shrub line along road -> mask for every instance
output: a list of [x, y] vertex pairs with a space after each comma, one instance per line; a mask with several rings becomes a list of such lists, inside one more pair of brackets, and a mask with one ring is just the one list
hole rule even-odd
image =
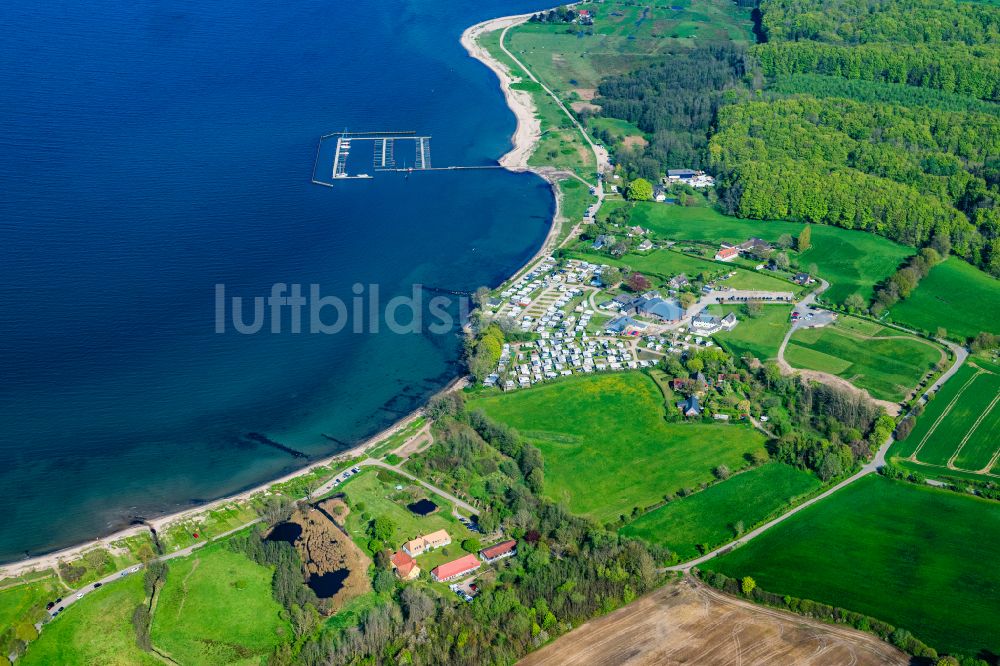
[[[684, 563], [668, 567], [663, 570], [685, 572], [721, 554], [727, 553], [734, 548], [743, 545], [768, 530], [808, 507], [828, 497], [848, 485], [869, 474], [875, 473], [886, 464], [886, 454], [895, 440], [891, 434], [877, 451], [872, 460], [865, 465], [856, 473], [820, 494], [806, 501], [774, 519], [738, 538], [702, 556]], [[949, 379], [953, 376], [966, 360], [968, 353], [963, 347], [944, 340], [938, 340], [953, 351], [955, 359], [952, 365], [921, 395], [920, 402], [926, 403], [929, 395], [937, 391]], [[829, 286], [826, 281], [822, 281], [820, 288], [812, 292], [796, 304], [796, 308], [813, 303], [816, 295], [820, 294]], [[781, 347], [782, 352], [795, 326], [786, 335]], [[897, 326], [899, 330], [913, 332]]]

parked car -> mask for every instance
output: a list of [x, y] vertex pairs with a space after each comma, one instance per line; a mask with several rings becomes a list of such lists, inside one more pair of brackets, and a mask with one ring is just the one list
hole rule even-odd
[[93, 585], [94, 589], [96, 589], [102, 586], [103, 584], [104, 583], [98, 582]]
[[55, 602], [51, 602], [51, 601], [46, 604], [46, 610], [50, 610], [55, 606]]

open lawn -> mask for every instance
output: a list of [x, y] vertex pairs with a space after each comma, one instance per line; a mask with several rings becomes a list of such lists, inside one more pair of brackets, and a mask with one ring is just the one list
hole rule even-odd
[[684, 561], [699, 555], [698, 544], [705, 544], [712, 548], [736, 538], [738, 523], [742, 522], [742, 533], [749, 530], [777, 512], [796, 498], [810, 493], [822, 485], [815, 475], [781, 463], [769, 463], [739, 474], [688, 497], [670, 502], [662, 507], [646, 514], [621, 529], [622, 534], [667, 546]]
[[[713, 337], [732, 354], [738, 357], [748, 353], [763, 361], [777, 358], [778, 350], [790, 323], [791, 305], [765, 305], [756, 317], [751, 318], [738, 313], [740, 320], [738, 325], [733, 330], [716, 333]], [[709, 311], [721, 317], [733, 310], [734, 306], [712, 306]]]
[[[803, 253], [789, 252], [804, 271], [815, 262], [819, 275], [832, 284], [824, 297], [833, 302], [841, 302], [852, 293], [859, 293], [867, 299], [871, 297], [874, 285], [890, 275], [915, 250], [876, 235], [824, 225], [812, 225], [812, 247]], [[650, 229], [664, 238], [716, 243], [723, 242], [741, 242], [754, 235], [774, 243], [784, 233], [797, 238], [805, 224], [792, 222], [747, 220], [723, 215], [714, 208], [703, 206], [688, 207], [649, 203], [636, 204], [630, 222]]]
[[[451, 504], [410, 481], [389, 471], [367, 468], [344, 485], [343, 490], [351, 510], [347, 517], [346, 528], [353, 540], [365, 551], [369, 539], [367, 533], [369, 522], [372, 518], [385, 517], [391, 519], [395, 527], [395, 535], [391, 543], [385, 545], [397, 550], [405, 541], [444, 528], [452, 538], [453, 544], [446, 555], [439, 549], [417, 557], [418, 562], [422, 569], [428, 570], [440, 563], [464, 554], [459, 545], [462, 540], [476, 536], [454, 518]], [[426, 516], [418, 516], [406, 508], [407, 504], [422, 498], [429, 499], [439, 506], [439, 510]]]
[[[801, 328], [792, 334], [785, 352], [785, 359], [792, 367], [829, 373], [844, 378], [860, 388], [866, 389], [875, 398], [896, 402], [903, 400], [917, 385], [921, 379], [942, 357], [940, 349], [932, 343], [888, 329], [843, 317], [836, 323], [822, 328]], [[865, 328], [853, 323], [866, 324]]]
[[155, 610], [151, 635], [153, 644], [182, 664], [256, 664], [280, 642], [291, 638], [290, 624], [281, 618], [281, 606], [273, 598], [271, 588], [272, 570], [254, 563], [242, 554], [230, 551], [222, 544], [212, 544], [187, 557], [171, 562], [166, 584], [160, 593]]
[[0, 591], [0, 634], [9, 627], [19, 627], [17, 631], [31, 637], [34, 632], [33, 624], [46, 616], [45, 607], [46, 603], [66, 594], [67, 590], [50, 570], [48, 575], [19, 584], [12, 580], [3, 581], [4, 586]]
[[72, 605], [44, 629], [37, 641], [31, 643], [26, 654], [16, 663], [26, 665], [51, 666], [57, 664], [100, 664], [104, 666], [158, 666], [164, 662], [138, 648], [132, 623], [132, 614], [137, 605], [144, 602], [143, 577], [136, 575], [107, 585], [88, 594], [85, 599]]
[[893, 321], [916, 329], [934, 333], [938, 327], [944, 327], [950, 337], [961, 340], [972, 337], [983, 331], [1000, 334], [1000, 281], [979, 270], [957, 257], [952, 257], [934, 267], [920, 283], [908, 299], [897, 304], [890, 311]]
[[525, 439], [541, 449], [545, 463], [545, 495], [567, 504], [572, 511], [603, 521], [616, 519], [636, 507], [644, 508], [685, 487], [692, 489], [713, 479], [711, 469], [723, 463], [734, 471], [746, 466], [746, 454], [763, 449], [763, 436], [748, 426], [698, 423], [669, 423], [664, 420], [664, 397], [652, 379], [640, 372], [578, 376], [511, 393], [469, 400], [469, 410], [483, 409], [490, 417], [515, 427]]
[[1000, 572], [992, 563], [1000, 546], [1000, 504], [936, 489], [867, 476], [810, 507], [725, 556], [710, 560], [701, 567], [736, 577], [752, 576], [760, 587], [772, 592], [807, 598], [873, 616], [906, 629], [940, 651], [957, 652], [974, 655], [982, 651], [1000, 654], [1000, 636], [995, 619], [1000, 616]]
[[601, 78], [663, 59], [672, 48], [692, 45], [702, 40], [721, 41], [729, 39], [745, 43], [752, 42], [750, 12], [723, 0], [664, 0], [640, 4], [612, 0], [601, 3], [583, 3], [574, 8], [590, 10], [594, 16], [594, 26], [535, 23], [522, 24], [508, 32], [508, 48], [526, 62], [539, 77], [566, 99], [574, 90], [596, 88]]
[[891, 452], [893, 456], [907, 459], [918, 466], [906, 466], [929, 475], [962, 472], [973, 474], [1000, 473], [997, 454], [1000, 450], [1000, 375], [968, 362], [951, 378], [926, 407], [908, 438], [894, 446]]

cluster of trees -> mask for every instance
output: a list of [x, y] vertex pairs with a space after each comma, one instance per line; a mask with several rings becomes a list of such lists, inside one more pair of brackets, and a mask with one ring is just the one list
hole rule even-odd
[[957, 0], [763, 0], [760, 6], [762, 14], [762, 28], [769, 41], [793, 41], [812, 40], [846, 44], [860, 44], [876, 42], [927, 43], [956, 42], [970, 46], [996, 42], [1000, 31], [1000, 11], [986, 3], [964, 2]]
[[924, 107], [943, 111], [962, 112], [970, 111], [995, 115], [1000, 115], [1000, 104], [975, 99], [955, 93], [937, 89], [917, 87], [901, 83], [878, 82], [867, 80], [842, 78], [838, 76], [808, 73], [769, 76], [767, 87], [762, 96], [767, 99], [776, 99], [795, 94], [807, 94], [817, 98], [833, 97], [850, 99], [858, 102], [892, 104], [909, 107]]
[[534, 23], [570, 23], [574, 21], [578, 18], [578, 13], [572, 9], [570, 9], [565, 6], [559, 6], [558, 8], [544, 12], [534, 14], [530, 17], [529, 22]]
[[[747, 53], [742, 47], [726, 43], [674, 51], [666, 61], [630, 73], [606, 78], [599, 84], [596, 104], [601, 106], [601, 115], [630, 121], [650, 137], [648, 146], [616, 146], [615, 159], [630, 177], [640, 176], [655, 181], [665, 169], [683, 166], [700, 169], [706, 165], [705, 152], [707, 137], [717, 110], [722, 104], [747, 98], [748, 92], [743, 81], [748, 71]], [[612, 137], [598, 132], [598, 138], [613, 146]]]
[[851, 46], [805, 41], [801, 42], [770, 42], [752, 47], [751, 51], [763, 75], [770, 77], [807, 73], [885, 83], [901, 84], [944, 91], [982, 100], [1000, 101], [1000, 49], [993, 46], [966, 47], [961, 45], [937, 44], [932, 46], [897, 44], [864, 44]]
[[896, 304], [899, 300], [905, 300], [934, 266], [941, 262], [947, 254], [948, 241], [947, 237], [941, 236], [933, 239], [932, 243], [945, 252], [930, 246], [922, 249], [918, 254], [914, 255], [898, 270], [875, 289], [872, 312], [877, 315]]
[[465, 345], [465, 357], [470, 373], [480, 382], [495, 370], [501, 356], [504, 342], [504, 335], [503, 331], [498, 323], [491, 323], [482, 327], [474, 334], [467, 337]]
[[[700, 579], [715, 588], [735, 596], [743, 595], [759, 603], [830, 622], [848, 625], [858, 630], [873, 634], [914, 656], [929, 659], [937, 659], [939, 655], [935, 649], [927, 645], [915, 637], [908, 631], [872, 617], [807, 599], [772, 593], [761, 589], [751, 577], [745, 577], [741, 579], [731, 578], [722, 573], [695, 570]], [[953, 662], [964, 666], [986, 666], [986, 662], [974, 659]]]
[[589, 619], [629, 602], [662, 582], [655, 563], [666, 556], [665, 551], [653, 550], [638, 541], [628, 540], [569, 513], [565, 508], [542, 498], [532, 489], [532, 478], [542, 462], [516, 432], [479, 414], [467, 415], [456, 400], [435, 403], [441, 429], [427, 458], [437, 471], [477, 496], [482, 507], [480, 524], [501, 525], [507, 535], [518, 540], [518, 555], [506, 561], [492, 583], [481, 579], [482, 588], [474, 604], [457, 604], [450, 599], [438, 599], [412, 586], [399, 586], [385, 592], [377, 606], [363, 613], [355, 627], [321, 633], [309, 639], [296, 654], [296, 664], [454, 664], [513, 663], [527, 652]]
[[910, 245], [925, 245], [937, 236], [948, 238], [949, 249], [996, 275], [1000, 270], [1000, 118], [986, 114], [960, 113], [803, 96], [775, 101], [744, 103], [725, 107], [719, 112], [718, 129], [709, 147], [712, 162], [720, 177], [723, 204], [729, 212], [745, 217], [761, 219], [796, 219], [870, 231]]

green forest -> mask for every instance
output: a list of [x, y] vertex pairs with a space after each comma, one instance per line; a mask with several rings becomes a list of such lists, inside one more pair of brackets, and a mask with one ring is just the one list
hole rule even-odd
[[918, 248], [933, 242], [997, 277], [1000, 272], [1000, 96], [1000, 7], [990, 3], [914, 0], [763, 0], [754, 14], [758, 44], [747, 47], [731, 42], [676, 49], [668, 60], [601, 80], [595, 102], [603, 115], [630, 121], [647, 135], [647, 145], [616, 146], [615, 158], [627, 177], [657, 178], [669, 168], [705, 168], [717, 177], [720, 208], [726, 213], [752, 219], [786, 219], [869, 231]]

